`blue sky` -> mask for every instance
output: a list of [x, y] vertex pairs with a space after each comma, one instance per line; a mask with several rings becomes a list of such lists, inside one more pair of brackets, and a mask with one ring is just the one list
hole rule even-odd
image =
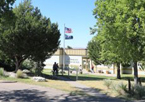
[[[63, 47], [63, 43], [64, 27], [64, 23], [67, 28], [72, 28], [73, 32], [73, 33], [69, 35], [73, 35], [74, 39], [72, 40], [65, 40], [65, 47], [70, 46], [74, 48], [86, 48], [88, 43], [88, 41], [90, 41], [94, 35], [90, 35], [90, 31], [89, 27], [93, 27], [96, 23], [96, 20], [93, 15], [93, 10], [95, 7], [94, 2], [95, 4], [95, 0], [32, 0], [32, 5], [39, 8], [43, 16], [47, 16], [46, 17], [51, 19], [52, 22], [57, 23], [58, 23], [60, 32], [61, 32], [61, 39], [60, 37], [61, 42], [60, 46]], [[22, 0], [16, 0], [15, 4], [13, 5], [18, 5]]]

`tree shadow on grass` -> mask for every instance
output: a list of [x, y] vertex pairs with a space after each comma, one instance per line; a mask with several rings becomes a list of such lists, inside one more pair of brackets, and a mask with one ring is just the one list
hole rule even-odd
[[145, 77], [139, 77], [141, 81], [141, 82], [145, 82]]
[[59, 76], [54, 76], [46, 74], [42, 74], [41, 76], [47, 79], [56, 80], [61, 80], [57, 77]]
[[128, 81], [129, 78], [132, 82], [134, 79], [134, 78], [130, 76], [124, 76], [120, 78], [122, 79], [120, 80], [124, 80]]
[[[68, 95], [66, 96], [62, 95], [54, 97], [50, 100], [53, 102], [123, 102], [125, 101], [117, 98], [113, 98], [108, 96], [106, 96], [102, 94], [98, 94], [98, 96], [96, 92], [96, 96], [91, 96], [87, 94], [83, 93], [85, 92], [79, 91], [74, 91], [72, 92]], [[90, 90], [91, 92], [92, 90], [95, 91], [93, 89]], [[62, 100], [57, 100], [57, 99], [61, 99]], [[89, 91], [89, 89], [85, 89], [88, 90]]]
[[[77, 80], [82, 81], [90, 81], [103, 80], [108, 78], [104, 76], [105, 77], [101, 76], [100, 77], [98, 76], [89, 76], [85, 75], [87, 76], [83, 75], [85, 76], [78, 76], [78, 79]], [[67, 78], [73, 81], [77, 81], [76, 80], [76, 76], [70, 76], [64, 75], [63, 77]], [[110, 77], [107, 79], [114, 79], [114, 77]]]
[[[61, 76], [63, 75], [54, 76], [46, 74], [43, 74], [41, 75], [47, 79], [58, 80], [71, 81], [76, 81], [76, 76], [71, 76], [73, 75], [67, 76], [69, 75], [65, 75]], [[99, 80], [103, 80], [108, 78], [109, 79], [116, 79], [113, 77], [99, 76], [94, 76], [96, 75], [92, 76], [86, 75], [80, 75], [82, 76], [78, 76], [78, 80], [81, 81], [92, 81]]]
[[14, 102], [12, 101], [17, 102], [48, 102], [48, 98], [43, 95], [47, 92], [43, 91], [41, 91], [41, 92], [37, 90], [33, 89], [34, 90], [20, 90], [6, 91], [0, 91], [0, 101], [5, 102]]
[[[128, 79], [131, 79], [129, 80], [134, 81], [134, 77], [128, 76], [124, 76], [126, 77], [122, 77], [122, 79], [128, 81]], [[142, 81], [140, 82], [145, 82], [145, 77], [137, 77]]]
[[86, 94], [82, 91], [75, 91], [65, 94], [56, 95], [52, 92], [54, 95], [54, 96], [47, 94], [46, 95], [47, 91], [42, 91], [34, 89], [17, 90], [9, 91], [0, 91], [0, 101], [3, 102], [124, 102], [121, 99], [109, 97], [107, 96], [102, 95], [104, 94], [99, 94], [97, 93], [101, 90], [89, 89], [91, 88], [84, 88], [86, 89], [82, 89], [87, 91], [90, 92], [94, 93], [93, 92], [97, 95], [94, 96], [91, 96]]

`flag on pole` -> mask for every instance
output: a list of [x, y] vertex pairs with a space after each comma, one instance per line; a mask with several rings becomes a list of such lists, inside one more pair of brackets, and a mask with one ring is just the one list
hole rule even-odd
[[66, 35], [65, 33], [65, 38], [66, 40], [73, 39], [73, 36], [70, 35]]
[[65, 33], [72, 33], [72, 29], [70, 28], [65, 27]]

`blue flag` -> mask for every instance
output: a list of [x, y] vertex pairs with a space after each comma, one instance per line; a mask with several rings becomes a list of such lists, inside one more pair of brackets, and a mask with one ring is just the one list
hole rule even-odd
[[73, 36], [70, 35], [66, 35], [65, 33], [65, 38], [66, 40], [73, 39]]

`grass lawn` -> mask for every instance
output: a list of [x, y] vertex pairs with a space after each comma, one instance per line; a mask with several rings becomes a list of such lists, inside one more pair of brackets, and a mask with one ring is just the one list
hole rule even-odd
[[26, 79], [12, 78], [4, 77], [0, 77], [0, 80], [2, 80], [15, 81], [20, 82], [33, 85], [37, 85], [47, 87], [49, 87], [61, 90], [69, 92], [76, 91], [77, 89], [71, 86], [67, 83], [65, 81], [55, 80], [48, 79], [47, 82], [36, 82], [31, 79]]
[[[107, 88], [104, 84], [104, 79], [108, 79], [112, 80], [114, 86], [115, 85], [121, 83], [127, 84], [128, 83], [127, 79], [129, 78], [132, 79], [132, 82], [130, 83], [133, 83], [133, 79], [133, 75], [121, 75], [122, 79], [120, 80], [116, 79], [116, 77], [112, 76], [93, 75], [89, 74], [79, 74], [78, 78], [78, 82], [97, 90], [110, 96], [115, 97], [119, 95], [114, 91], [111, 89], [107, 89]], [[21, 79], [5, 77], [0, 77], [0, 80], [11, 80], [25, 83], [29, 84], [38, 85], [46, 87], [49, 87], [62, 90], [69, 92], [73, 94], [78, 94], [76, 93], [83, 94], [85, 93], [82, 92], [78, 89], [71, 86], [67, 83], [65, 81], [59, 80], [48, 78], [47, 82], [36, 82], [30, 79]], [[48, 76], [52, 76], [51, 69], [44, 69], [43, 72], [43, 74]], [[71, 74], [69, 77], [70, 79], [75, 81], [76, 80], [76, 76], [75, 74]], [[145, 76], [138, 76], [140, 77], [142, 81], [142, 85], [145, 85]], [[65, 75], [64, 73], [64, 77], [68, 77], [67, 72]]]
[[[107, 88], [104, 84], [104, 80], [98, 80], [94, 81], [77, 81], [85, 85], [93, 88], [100, 91], [102, 93], [104, 93], [110, 96], [114, 97], [118, 96], [116, 92], [111, 89], [107, 89]], [[118, 85], [116, 84], [122, 83], [127, 84], [127, 81], [121, 80], [112, 80], [113, 82], [113, 84]]]
[[[117, 79], [114, 77], [110, 77], [110, 76], [106, 78], [106, 76], [97, 76], [95, 77], [99, 79], [95, 80], [79, 80], [77, 81], [85, 85], [93, 88], [100, 91], [102, 93], [104, 93], [112, 97], [120, 97], [117, 93], [117, 92], [112, 89], [108, 89], [104, 84], [104, 80], [101, 79], [105, 78], [103, 79], [108, 79], [112, 80], [114, 86], [115, 85], [122, 83], [128, 85], [128, 81], [126, 80], [129, 78], [133, 80], [131, 82], [133, 86], [134, 82], [133, 79], [133, 75], [122, 75], [122, 79], [121, 80]], [[142, 85], [145, 86], [145, 76], [141, 75], [142, 76], [138, 76], [142, 79]], [[123, 98], [131, 100], [133, 98], [124, 97]], [[92, 75], [91, 77], [93, 77]]]
[[[105, 76], [99, 75], [83, 74], [79, 74], [78, 78], [78, 82], [87, 86], [92, 87], [92, 88], [97, 90], [101, 92], [102, 93], [104, 93], [112, 97], [120, 97], [116, 91], [111, 88], [109, 90], [104, 84], [104, 79], [108, 79], [112, 80], [114, 86], [115, 85], [120, 84], [122, 83], [128, 85], [128, 79], [131, 79], [132, 86], [134, 83], [133, 79], [134, 81], [133, 75], [129, 74], [125, 74], [121, 75], [122, 79], [118, 80], [120, 79], [116, 79], [116, 77], [112, 76], [107, 76], [103, 75]], [[141, 78], [142, 84], [144, 87], [145, 85], [145, 75], [139, 75], [139, 78]], [[77, 75], [73, 74], [69, 76], [69, 78], [75, 81], [76, 80], [76, 76]], [[134, 100], [134, 99], [126, 97], [122, 97], [128, 100]], [[68, 77], [68, 75], [66, 74], [63, 76]]]
[[[115, 79], [115, 77], [107, 76], [98, 75], [84, 74], [79, 74], [78, 76], [78, 80], [81, 81], [94, 81], [95, 79], [95, 81], [99, 80], [110, 79]], [[70, 75], [69, 78], [73, 80], [76, 80], [76, 75], [74, 74], [72, 75]], [[69, 76], [67, 75], [63, 75], [67, 77]]]
[[52, 71], [51, 73], [52, 69], [43, 69], [42, 73], [50, 75], [52, 75]]
[[[43, 86], [45, 87], [49, 87], [61, 90], [69, 92], [73, 92], [79, 90], [71, 86], [67, 83], [64, 81], [59, 80], [55, 79], [51, 79], [51, 78], [46, 81], [48, 82], [36, 82], [34, 81], [30, 78], [26, 79], [16, 78], [4, 77], [0, 77], [0, 80], [15, 81], [24, 83], [29, 84]], [[51, 75], [50, 70], [44, 70], [44, 72], [43, 70], [44, 74], [49, 74], [50, 76], [50, 73]]]

